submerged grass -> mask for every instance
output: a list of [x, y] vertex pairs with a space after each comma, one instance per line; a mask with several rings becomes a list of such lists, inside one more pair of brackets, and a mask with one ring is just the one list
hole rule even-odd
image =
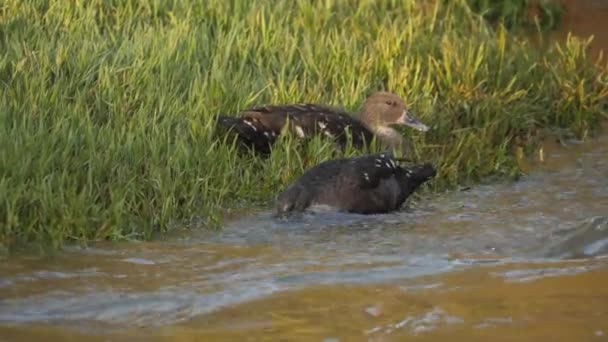
[[[319, 139], [301, 148], [287, 136], [267, 161], [236, 153], [233, 144], [214, 137], [214, 117], [219, 113], [232, 113], [254, 104], [300, 102], [321, 102], [354, 110], [374, 90], [386, 89], [403, 95], [419, 118], [433, 127], [427, 134], [411, 134], [413, 159], [434, 162], [440, 171], [432, 186], [439, 189], [493, 175], [514, 177], [519, 171], [511, 150], [516, 141], [529, 141], [545, 128], [561, 128], [585, 138], [606, 115], [607, 71], [585, 57], [586, 42], [572, 39], [547, 51], [538, 51], [525, 42], [509, 35], [500, 27], [494, 30], [468, 8], [465, 1], [427, 3], [410, 0], [238, 1], [166, 1], [152, 0], [34, 1], [4, 0], [0, 6], [0, 236], [2, 245], [43, 241], [57, 247], [68, 240], [84, 242], [93, 239], [146, 239], [180, 221], [201, 215], [209, 225], [218, 225], [225, 210], [268, 203], [278, 191], [312, 165], [340, 154], [328, 142]], [[349, 150], [346, 155], [361, 153]]]

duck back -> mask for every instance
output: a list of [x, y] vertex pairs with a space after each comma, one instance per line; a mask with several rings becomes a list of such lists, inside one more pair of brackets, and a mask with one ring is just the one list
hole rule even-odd
[[231, 134], [235, 134], [240, 144], [253, 149], [257, 152], [265, 154], [269, 153], [272, 146], [285, 127], [295, 136], [302, 139], [307, 139], [320, 135], [334, 140], [340, 148], [345, 148], [350, 135], [354, 148], [361, 148], [371, 141], [373, 137], [373, 133], [365, 127], [362, 123], [345, 112], [329, 107], [312, 104], [296, 104], [294, 105], [276, 105], [251, 108], [241, 113], [240, 117], [224, 116], [218, 116], [218, 124], [229, 130]]

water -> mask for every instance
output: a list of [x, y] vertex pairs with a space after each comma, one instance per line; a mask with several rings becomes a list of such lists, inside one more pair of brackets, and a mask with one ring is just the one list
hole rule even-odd
[[603, 49], [604, 55], [608, 49], [608, 14], [608, 1], [604, 0], [561, 0], [567, 10], [563, 15], [560, 29], [556, 33], [554, 38], [561, 40], [566, 38], [568, 33], [584, 38], [594, 35], [594, 38], [589, 48], [588, 55], [592, 58], [596, 58]]
[[[399, 213], [369, 216], [316, 212], [289, 221], [274, 219], [269, 211], [246, 213], [219, 232], [188, 232], [161, 242], [100, 244], [88, 249], [72, 247], [50, 258], [14, 255], [0, 265], [0, 334], [12, 340], [31, 340], [38, 336], [58, 340], [87, 338], [103, 340], [212, 338], [219, 339], [296, 336], [318, 340], [345, 339], [384, 340], [406, 336], [433, 339], [443, 334], [481, 337], [503, 331], [506, 337], [545, 338], [554, 334], [580, 339], [608, 333], [608, 258], [603, 257], [608, 250], [608, 136], [590, 142], [562, 147], [549, 144], [544, 148], [545, 162], [532, 161], [535, 171], [519, 181], [475, 186], [467, 191], [456, 191], [425, 197]], [[543, 326], [548, 316], [557, 315], [551, 322], [557, 328], [524, 333], [514, 327]], [[569, 327], [558, 334], [559, 326]]]

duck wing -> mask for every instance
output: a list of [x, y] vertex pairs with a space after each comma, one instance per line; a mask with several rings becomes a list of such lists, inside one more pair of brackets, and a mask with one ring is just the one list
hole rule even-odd
[[229, 130], [231, 133], [236, 135], [240, 143], [263, 153], [270, 153], [270, 148], [281, 133], [285, 125], [290, 122], [290, 129], [296, 133], [299, 137], [304, 138], [311, 135], [311, 129], [316, 125], [308, 118], [321, 115], [326, 112], [331, 110], [330, 108], [311, 104], [302, 104], [298, 105], [272, 105], [250, 108], [242, 112], [237, 117], [231, 116], [220, 115], [217, 120], [218, 124]]
[[342, 207], [348, 211], [366, 214], [388, 212], [398, 209], [417, 188], [436, 174], [435, 169], [429, 164], [419, 165], [406, 168], [399, 166], [390, 155], [383, 154], [378, 156], [369, 156], [352, 160], [353, 166], [347, 169], [352, 175], [347, 178], [353, 182], [341, 185], [345, 195], [339, 201], [348, 204]]
[[294, 115], [294, 123], [306, 128], [305, 133], [312, 134], [318, 134], [334, 140], [343, 149], [347, 146], [349, 139], [352, 139], [352, 145], [356, 148], [361, 148], [372, 141], [374, 135], [363, 123], [346, 112], [332, 108], [321, 106], [312, 106], [315, 111], [309, 111], [301, 112], [296, 119]]
[[303, 104], [281, 105], [273, 105], [250, 108], [241, 114], [241, 118], [249, 121], [259, 129], [258, 125], [262, 125], [265, 129], [273, 132], [278, 136], [285, 125], [289, 124], [289, 130], [294, 134], [300, 138], [310, 138], [316, 135], [322, 135], [335, 140], [342, 147], [346, 146], [348, 139], [348, 135], [352, 136], [352, 142], [355, 147], [360, 148], [367, 142], [371, 141], [373, 134], [358, 120], [354, 118], [347, 112], [327, 106], [305, 103]]
[[[397, 166], [396, 162], [388, 154], [382, 154], [378, 155], [368, 155], [360, 157], [332, 161], [335, 162], [340, 162], [340, 169], [333, 174], [331, 178], [337, 178], [340, 183], [340, 187], [351, 189], [353, 191], [368, 190], [376, 188], [382, 181], [391, 177], [395, 174]], [[330, 178], [328, 181], [332, 181]]]

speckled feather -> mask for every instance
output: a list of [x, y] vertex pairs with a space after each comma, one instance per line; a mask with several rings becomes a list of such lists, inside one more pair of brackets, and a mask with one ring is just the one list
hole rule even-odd
[[312, 104], [296, 104], [292, 105], [276, 105], [251, 108], [242, 113], [240, 117], [219, 116], [218, 122], [236, 133], [240, 143], [245, 146], [252, 147], [258, 152], [267, 154], [284, 127], [288, 122], [290, 131], [298, 137], [304, 139], [320, 134], [335, 140], [340, 147], [344, 148], [348, 140], [346, 129], [350, 131], [353, 147], [362, 148], [367, 142], [372, 140], [373, 134], [363, 124], [346, 113], [333, 108]]

